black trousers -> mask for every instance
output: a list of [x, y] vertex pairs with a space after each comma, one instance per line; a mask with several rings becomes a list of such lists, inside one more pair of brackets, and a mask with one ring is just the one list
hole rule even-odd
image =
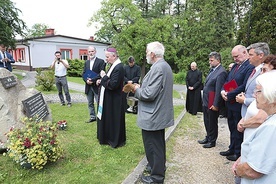
[[204, 106], [203, 107], [204, 123], [206, 132], [207, 134], [206, 139], [207, 137], [208, 142], [215, 143], [217, 139], [218, 135], [218, 120], [219, 112], [217, 111], [210, 110], [208, 107]]
[[142, 135], [144, 146], [145, 151], [149, 166], [151, 167], [151, 177], [159, 181], [163, 181], [165, 177], [165, 171], [166, 153], [165, 134], [165, 129], [154, 131], [147, 131], [142, 129]]
[[237, 125], [241, 118], [241, 112], [239, 112], [228, 110], [227, 121], [228, 119], [228, 125], [230, 132], [230, 141], [229, 150], [233, 151], [236, 155], [240, 156], [241, 149], [241, 145], [243, 141], [243, 133], [239, 132], [237, 129]]

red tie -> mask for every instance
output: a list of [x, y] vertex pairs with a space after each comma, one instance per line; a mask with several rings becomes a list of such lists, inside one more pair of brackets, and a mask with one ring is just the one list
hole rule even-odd
[[256, 69], [254, 69], [251, 74], [249, 78], [249, 79], [252, 78], [256, 71]]
[[241, 65], [237, 65], [234, 71], [234, 74], [237, 72], [240, 66]]

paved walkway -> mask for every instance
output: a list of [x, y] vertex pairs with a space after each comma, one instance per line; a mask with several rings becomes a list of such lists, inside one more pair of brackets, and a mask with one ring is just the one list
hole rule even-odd
[[[83, 103], [87, 102], [87, 99], [85, 94], [84, 93], [85, 85], [71, 82], [68, 82], [69, 89], [72, 90], [80, 92], [81, 93], [71, 93], [70, 96], [71, 94], [72, 103]], [[13, 71], [13, 73], [15, 73], [25, 75], [25, 76], [21, 81], [25, 87], [35, 87], [36, 73], [35, 71], [28, 72], [24, 71]], [[46, 102], [51, 103], [59, 103], [59, 99], [57, 94], [46, 94], [48, 95], [44, 95], [45, 99]], [[182, 85], [174, 85], [174, 90], [178, 91], [181, 95], [184, 92], [186, 92], [186, 86]], [[175, 105], [179, 105], [184, 104], [184, 99], [182, 96], [182, 99], [173, 99], [174, 106]]]

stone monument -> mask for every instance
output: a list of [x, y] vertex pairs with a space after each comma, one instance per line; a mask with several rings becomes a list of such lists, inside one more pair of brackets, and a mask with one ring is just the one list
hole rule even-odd
[[51, 121], [52, 119], [51, 113], [49, 108], [47, 104], [45, 103], [43, 95], [35, 89], [31, 88], [29, 89], [24, 86], [20, 80], [18, 80], [16, 76], [9, 71], [3, 68], [0, 68], [0, 128], [0, 144], [6, 144], [7, 138], [5, 134], [9, 131], [11, 127], [18, 128], [23, 127], [24, 125], [21, 120], [24, 117], [33, 117], [38, 114], [40, 118], [46, 121]]

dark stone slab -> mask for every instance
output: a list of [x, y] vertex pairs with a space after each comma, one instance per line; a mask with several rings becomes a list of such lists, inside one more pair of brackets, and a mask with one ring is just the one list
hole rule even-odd
[[17, 82], [14, 76], [7, 76], [9, 77], [0, 78], [2, 84], [5, 89], [11, 88], [12, 87], [16, 85], [17, 83]]
[[38, 121], [42, 119], [43, 120], [49, 113], [47, 106], [43, 97], [41, 93], [36, 93], [38, 94], [34, 95], [27, 99], [22, 101], [27, 117], [31, 118], [36, 116]]

